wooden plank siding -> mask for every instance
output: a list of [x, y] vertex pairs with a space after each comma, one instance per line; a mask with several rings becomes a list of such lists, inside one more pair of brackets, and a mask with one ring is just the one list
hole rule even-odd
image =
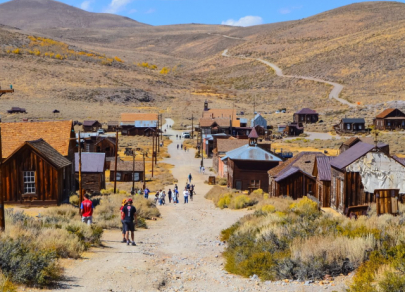
[[[87, 191], [93, 194], [96, 193], [100, 193], [100, 189], [105, 189], [105, 178], [104, 173], [89, 173], [85, 172], [84, 174], [82, 171], [82, 188]], [[78, 183], [79, 174], [77, 173], [76, 173], [76, 179], [78, 185]]]
[[272, 181], [275, 185], [275, 192], [274, 196], [278, 197], [281, 196], [287, 196], [293, 198], [294, 200], [299, 199], [306, 195], [310, 193], [314, 195], [316, 192], [316, 183], [315, 179], [307, 176], [300, 172], [299, 172], [279, 182]]
[[29, 147], [24, 147], [3, 164], [1, 174], [2, 192], [5, 196], [5, 201], [8, 203], [22, 203], [23, 201], [24, 188], [23, 173], [25, 171], [35, 171], [35, 176], [36, 200], [37, 202], [41, 201], [45, 203], [52, 203], [56, 204], [61, 202], [63, 194], [64, 185], [63, 174], [63, 169], [57, 169]]

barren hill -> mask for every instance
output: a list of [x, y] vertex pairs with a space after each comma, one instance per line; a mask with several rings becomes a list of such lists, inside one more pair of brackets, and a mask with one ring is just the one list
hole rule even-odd
[[85, 11], [75, 7], [51, 0], [15, 0], [0, 4], [0, 23], [10, 26], [16, 27], [33, 31], [43, 28], [50, 28], [54, 27], [65, 28], [105, 28], [128, 27], [135, 27], [146, 26], [146, 24], [140, 23], [132, 19], [116, 15], [104, 13], [93, 13]]

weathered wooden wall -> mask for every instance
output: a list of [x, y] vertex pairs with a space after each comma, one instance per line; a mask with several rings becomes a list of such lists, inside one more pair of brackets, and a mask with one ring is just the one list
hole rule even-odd
[[275, 197], [282, 196], [288, 196], [294, 199], [299, 199], [311, 192], [314, 196], [316, 192], [316, 182], [314, 178], [310, 178], [300, 172], [299, 172], [285, 179], [280, 182], [275, 182], [274, 180], [275, 186]]
[[[83, 189], [92, 193], [99, 193], [101, 189], [105, 189], [105, 178], [104, 173], [88, 173], [82, 172], [82, 187]], [[78, 185], [78, 183], [79, 175], [76, 172], [76, 179]]]
[[[132, 182], [132, 171], [117, 171], [117, 173], [121, 173], [121, 179], [118, 181], [121, 182]], [[114, 170], [110, 170], [110, 181], [113, 182], [115, 178], [115, 172]], [[135, 171], [135, 173], [139, 173], [139, 180], [135, 180], [138, 181], [142, 181], [143, 179], [143, 171]]]

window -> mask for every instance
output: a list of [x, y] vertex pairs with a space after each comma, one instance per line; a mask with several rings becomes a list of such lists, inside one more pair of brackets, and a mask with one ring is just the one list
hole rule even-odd
[[347, 130], [350, 130], [350, 124], [347, 124]]
[[358, 125], [358, 129], [361, 130], [362, 130], [362, 125]]
[[139, 174], [140, 173], [137, 172], [133, 173], [133, 181], [139, 181]]
[[35, 172], [33, 171], [25, 171], [23, 172], [24, 188], [24, 193], [27, 194], [33, 194], [36, 192], [35, 185]]
[[389, 122], [386, 123], [388, 124], [386, 125], [391, 126], [391, 123]]
[[121, 174], [122, 173], [118, 172], [116, 174], [116, 180], [119, 181], [121, 180]]

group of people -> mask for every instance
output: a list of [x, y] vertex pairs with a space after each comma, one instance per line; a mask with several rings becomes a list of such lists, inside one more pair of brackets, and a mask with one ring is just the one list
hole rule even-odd
[[184, 144], [177, 144], [177, 148], [179, 151], [179, 149], [183, 150], [183, 148], [185, 152], [189, 151], [189, 149], [185, 146], [182, 145]]

